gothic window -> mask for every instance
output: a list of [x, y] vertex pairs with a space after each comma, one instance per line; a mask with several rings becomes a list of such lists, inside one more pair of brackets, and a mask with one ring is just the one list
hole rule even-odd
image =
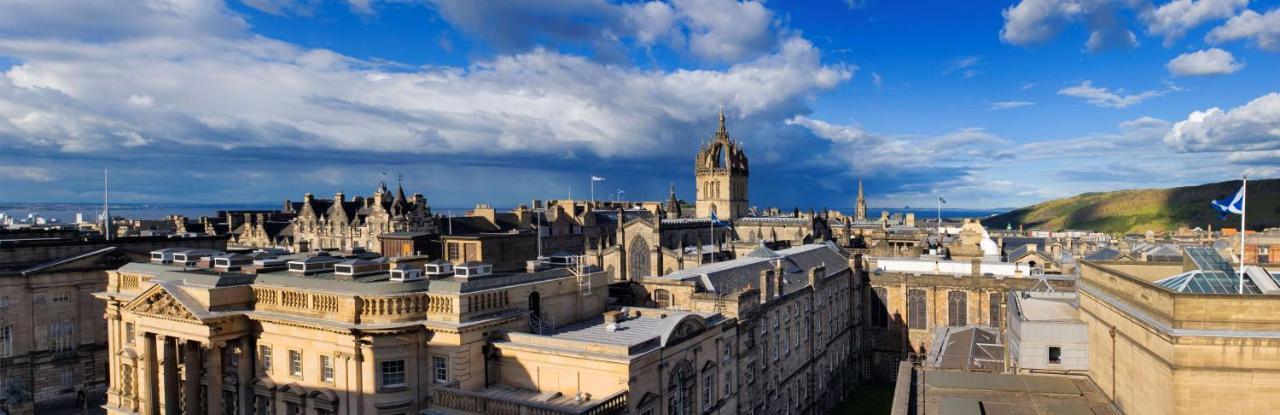
[[908, 325], [910, 329], [927, 329], [927, 309], [924, 290], [916, 289], [911, 289], [907, 291], [908, 321]]
[[871, 300], [871, 320], [873, 326], [880, 327], [887, 327], [888, 321], [887, 296], [887, 292], [886, 288], [876, 286], [873, 290], [874, 294]]
[[1002, 294], [997, 292], [997, 293], [989, 293], [990, 325], [993, 327], [1000, 327], [1001, 315]]
[[641, 277], [651, 275], [649, 262], [650, 250], [645, 240], [638, 236], [633, 239], [631, 243], [627, 248], [629, 254], [628, 261], [628, 279], [635, 280]]
[[667, 397], [668, 406], [667, 415], [690, 415], [695, 414], [694, 409], [696, 376], [693, 372], [692, 366], [689, 361], [685, 360], [677, 364], [675, 368], [671, 373], [668, 384]]
[[669, 308], [672, 304], [672, 299], [671, 294], [668, 290], [662, 289], [656, 289], [653, 293], [653, 299], [656, 303], [659, 308]]
[[967, 293], [960, 291], [950, 291], [948, 294], [948, 324], [951, 326], [965, 326], [967, 323], [966, 319], [967, 309]]

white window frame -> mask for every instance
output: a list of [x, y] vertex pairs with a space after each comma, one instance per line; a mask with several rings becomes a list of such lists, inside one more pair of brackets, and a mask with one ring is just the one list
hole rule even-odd
[[260, 366], [263, 370], [264, 374], [269, 374], [273, 372], [273, 352], [271, 344], [258, 344], [258, 354]]
[[432, 380], [437, 383], [447, 383], [449, 378], [448, 361], [448, 357], [438, 356], [432, 356], [431, 360], [432, 362]]
[[[406, 386], [407, 378], [407, 365], [403, 359], [390, 359], [378, 361], [378, 377], [379, 387], [383, 389], [392, 388], [400, 388]], [[387, 383], [388, 375], [394, 375], [398, 374], [400, 378], [398, 383]], [[399, 371], [388, 371], [388, 365], [399, 363]]]
[[320, 355], [320, 373], [322, 382], [333, 383], [335, 378], [334, 362], [332, 357], [328, 355]]
[[300, 378], [304, 376], [303, 357], [303, 353], [299, 350], [291, 349], [288, 351], [289, 363], [288, 371], [290, 376], [296, 377]]
[[704, 401], [703, 406], [704, 410], [712, 407], [716, 401], [715, 393], [716, 389], [715, 380], [716, 377], [713, 369], [703, 375], [703, 390], [702, 396]]

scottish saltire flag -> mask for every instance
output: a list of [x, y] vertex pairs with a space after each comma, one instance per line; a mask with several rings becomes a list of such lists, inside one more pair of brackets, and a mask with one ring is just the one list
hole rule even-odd
[[1224, 219], [1230, 214], [1243, 214], [1244, 206], [1244, 187], [1242, 187], [1234, 196], [1227, 198], [1211, 201], [1212, 207], [1220, 213], [1219, 219]]
[[605, 181], [605, 178], [593, 175], [591, 178], [592, 181]]
[[717, 215], [713, 212], [712, 211], [711, 218], [711, 222], [713, 226], [728, 226], [728, 224], [718, 219]]

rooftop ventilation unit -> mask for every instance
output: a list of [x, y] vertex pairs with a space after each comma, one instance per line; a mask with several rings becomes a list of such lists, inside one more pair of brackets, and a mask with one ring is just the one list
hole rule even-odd
[[455, 275], [453, 264], [443, 260], [437, 259], [423, 265], [427, 277], [432, 278], [441, 278]]
[[402, 264], [390, 270], [390, 280], [398, 282], [408, 282], [423, 280], [423, 270], [409, 264]]
[[333, 271], [335, 265], [343, 260], [330, 256], [326, 253], [321, 252], [313, 256], [298, 260], [290, 261], [288, 263], [289, 272], [294, 274], [309, 275], [320, 273]]
[[383, 258], [371, 259], [357, 258], [345, 260], [334, 265], [335, 275], [347, 277], [352, 277], [380, 273], [388, 269], [389, 262], [384, 256]]
[[463, 278], [478, 278], [488, 276], [492, 274], [492, 265], [474, 261], [470, 261], [454, 268], [454, 275]]

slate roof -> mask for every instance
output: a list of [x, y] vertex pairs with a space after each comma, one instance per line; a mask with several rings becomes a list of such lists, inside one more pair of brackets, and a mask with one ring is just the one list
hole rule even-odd
[[[610, 332], [602, 316], [598, 316], [557, 328], [554, 332], [548, 335], [552, 338], [575, 341], [615, 345], [636, 346], [656, 338], [660, 339], [657, 345], [665, 345], [679, 323], [691, 318], [695, 319], [700, 318], [705, 321], [707, 327], [713, 326], [715, 322], [723, 318], [719, 314], [669, 310], [662, 310], [665, 318], [653, 315], [646, 315], [639, 317], [629, 317], [617, 323], [617, 330]], [[647, 350], [637, 350], [642, 352]]]
[[848, 261], [839, 251], [826, 244], [809, 244], [773, 252], [781, 257], [772, 257], [762, 253], [766, 257], [744, 256], [736, 259], [680, 270], [659, 278], [698, 282], [707, 292], [724, 293], [736, 292], [749, 286], [758, 287], [761, 272], [775, 267], [774, 261], [781, 261], [783, 282], [781, 295], [806, 287], [808, 280], [807, 271], [818, 266], [825, 266], [828, 275], [848, 270]]
[[1085, 256], [1084, 259], [1090, 261], [1110, 261], [1120, 256], [1121, 252], [1115, 249], [1108, 247], [1098, 250]]
[[1001, 247], [1007, 250], [1025, 246], [1025, 245], [1032, 244], [1036, 245], [1039, 250], [1043, 251], [1046, 246], [1046, 238], [1026, 237], [1004, 237], [1002, 240], [1004, 245]]

